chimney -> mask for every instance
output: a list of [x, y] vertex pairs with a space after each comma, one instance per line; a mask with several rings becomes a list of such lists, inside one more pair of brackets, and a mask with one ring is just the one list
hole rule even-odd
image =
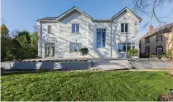
[[148, 28], [148, 32], [151, 32], [153, 30], [153, 26], [151, 24]]

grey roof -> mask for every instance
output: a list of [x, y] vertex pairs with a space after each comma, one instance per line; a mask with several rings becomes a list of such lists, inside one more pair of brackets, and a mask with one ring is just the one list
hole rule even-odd
[[70, 9], [66, 11], [60, 15], [56, 17], [47, 17], [39, 19], [36, 21], [43, 20], [55, 20], [60, 17], [72, 10], [75, 9], [79, 10], [86, 15], [91, 18], [93, 18], [91, 16], [81, 10], [75, 6]]
[[81, 10], [75, 6], [73, 7], [60, 15], [56, 17], [47, 17], [39, 19], [36, 21], [45, 20], [57, 20], [55, 19], [60, 18], [65, 14], [74, 9], [79, 11], [80, 12], [81, 12], [86, 15], [86, 16], [90, 18], [95, 22], [111, 22], [112, 19], [116, 17], [120, 14], [126, 10], [130, 11], [130, 12], [136, 16], [139, 20], [140, 21], [141, 21], [143, 20], [128, 8], [126, 7], [114, 15], [111, 19], [105, 20], [95, 20], [97, 19], [93, 20], [92, 16], [89, 15]]
[[111, 20], [93, 20], [93, 22], [111, 22]]
[[41, 20], [55, 20], [57, 18], [55, 17], [46, 17], [44, 18], [39, 19], [36, 21]]

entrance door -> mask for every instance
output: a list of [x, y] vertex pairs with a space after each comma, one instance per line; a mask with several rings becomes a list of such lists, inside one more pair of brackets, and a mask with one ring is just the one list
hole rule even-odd
[[163, 51], [164, 50], [160, 47], [157, 47], [157, 55], [162, 55]]

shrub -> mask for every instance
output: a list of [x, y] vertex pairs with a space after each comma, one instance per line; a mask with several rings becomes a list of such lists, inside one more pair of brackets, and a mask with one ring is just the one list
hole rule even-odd
[[173, 59], [173, 55], [171, 51], [172, 50], [168, 50], [166, 53], [166, 58], [170, 59], [171, 61]]
[[138, 50], [134, 48], [129, 50], [128, 49], [128, 54], [133, 57], [133, 56], [137, 56], [138, 52]]
[[164, 96], [164, 94], [160, 95], [159, 100], [160, 101], [173, 101], [173, 96], [170, 92], [169, 94], [165, 94]]
[[88, 48], [81, 48], [80, 51], [81, 55], [83, 55], [83, 56], [88, 54], [89, 51]]

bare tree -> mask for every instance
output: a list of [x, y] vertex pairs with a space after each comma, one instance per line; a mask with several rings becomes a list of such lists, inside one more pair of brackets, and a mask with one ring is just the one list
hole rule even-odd
[[133, 5], [134, 3], [133, 10], [134, 12], [140, 15], [145, 15], [150, 18], [149, 20], [145, 25], [145, 26], [152, 22], [154, 19], [159, 23], [159, 25], [165, 24], [166, 23], [165, 21], [161, 19], [162, 18], [158, 16], [156, 10], [157, 9], [161, 7], [163, 7], [161, 6], [165, 3], [169, 3], [171, 5], [173, 1], [173, 0], [132, 0]]

